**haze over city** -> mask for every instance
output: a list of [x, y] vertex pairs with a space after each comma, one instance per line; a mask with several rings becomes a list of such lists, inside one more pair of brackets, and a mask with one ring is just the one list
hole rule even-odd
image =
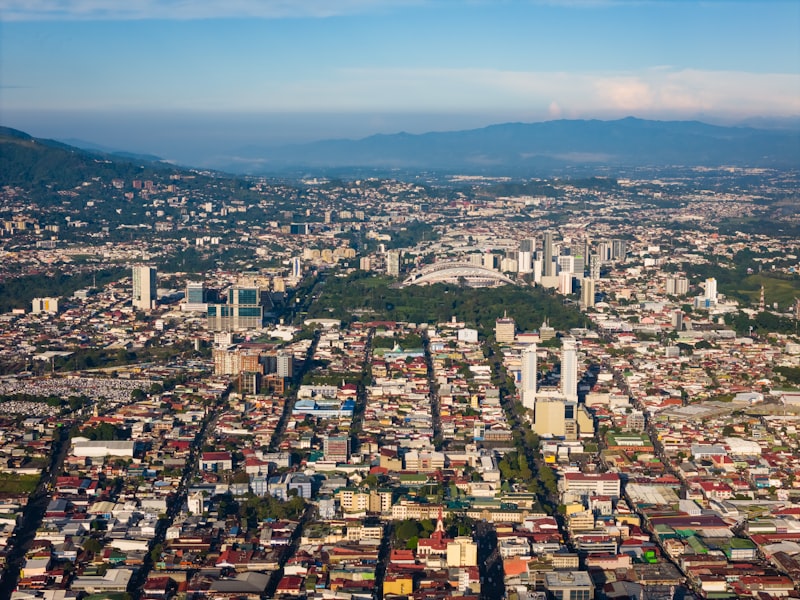
[[502, 122], [625, 117], [775, 125], [800, 117], [800, 4], [788, 1], [746, 2], [692, 2], [599, 0], [483, 2], [408, 1], [254, 2], [145, 2], [81, 1], [71, 2], [6, 0], [0, 3], [2, 34], [0, 44], [0, 122], [41, 137], [88, 142], [115, 149], [149, 153], [188, 164], [206, 164], [218, 155], [231, 156], [250, 144], [275, 145], [331, 138], [358, 138], [377, 133], [444, 131], [479, 127]]

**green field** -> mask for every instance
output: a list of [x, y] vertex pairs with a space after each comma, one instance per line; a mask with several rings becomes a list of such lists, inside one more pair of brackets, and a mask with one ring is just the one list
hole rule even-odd
[[39, 481], [39, 475], [20, 475], [12, 473], [0, 473], [0, 494], [11, 495], [30, 494], [36, 487]]
[[767, 274], [760, 273], [747, 276], [739, 282], [724, 286], [723, 291], [730, 295], [747, 301], [754, 306], [759, 303], [762, 284], [764, 286], [766, 306], [770, 306], [777, 301], [780, 308], [786, 308], [792, 306], [796, 298], [800, 298], [800, 279], [783, 279], [771, 276]]

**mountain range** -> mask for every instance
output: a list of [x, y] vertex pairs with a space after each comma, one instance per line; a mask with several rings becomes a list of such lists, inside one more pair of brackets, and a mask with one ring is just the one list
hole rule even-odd
[[[628, 118], [614, 121], [586, 120], [560, 120], [537, 123], [510, 123], [469, 130], [446, 132], [381, 134], [355, 140], [339, 139], [284, 146], [249, 146], [217, 157], [212, 164], [202, 165], [222, 171], [260, 175], [335, 174], [343, 177], [398, 173], [430, 172], [504, 176], [540, 176], [602, 173], [621, 168], [717, 167], [722, 166], [792, 168], [800, 167], [800, 129], [767, 129], [717, 126], [695, 121], [656, 121]], [[157, 156], [122, 152], [75, 139], [69, 140], [73, 144], [33, 138], [27, 134], [0, 126], [0, 140], [4, 146], [0, 172], [7, 183], [20, 183], [31, 176], [47, 179], [47, 166], [61, 157], [77, 180], [87, 164], [98, 166], [98, 160], [165, 167]]]
[[[574, 167], [635, 167], [704, 166], [795, 167], [800, 165], [800, 131], [717, 126], [695, 121], [658, 121], [627, 118], [613, 121], [587, 120], [560, 120], [537, 123], [510, 123], [463, 131], [435, 132], [415, 135], [404, 133], [375, 135], [357, 140], [338, 139], [275, 148], [251, 146], [240, 150], [238, 164], [246, 163], [252, 172], [269, 172], [297, 168], [317, 169], [354, 168], [438, 170], [492, 174], [509, 174], [534, 173]], [[236, 162], [219, 167], [235, 168]]]

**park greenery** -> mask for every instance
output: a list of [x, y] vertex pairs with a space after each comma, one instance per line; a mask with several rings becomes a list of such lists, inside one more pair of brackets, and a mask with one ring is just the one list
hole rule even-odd
[[535, 330], [547, 319], [557, 329], [567, 329], [586, 325], [585, 318], [571, 306], [565, 305], [560, 297], [539, 287], [534, 288], [513, 286], [490, 288], [471, 288], [450, 284], [438, 284], [425, 287], [419, 286], [397, 287], [391, 278], [375, 276], [360, 270], [345, 277], [327, 277], [323, 301], [315, 303], [310, 307], [308, 316], [312, 318], [335, 318], [349, 322], [357, 317], [363, 320], [388, 320], [424, 323], [449, 321], [454, 316], [479, 330], [488, 337], [493, 334], [496, 319], [506, 315], [515, 319], [520, 330]]
[[116, 280], [129, 272], [122, 268], [110, 268], [90, 272], [86, 271], [73, 274], [61, 273], [27, 275], [12, 279], [8, 279], [0, 283], [0, 312], [8, 312], [15, 308], [24, 308], [29, 310], [31, 302], [35, 297], [61, 297], [68, 296], [80, 289], [93, 287], [95, 283], [99, 288]]

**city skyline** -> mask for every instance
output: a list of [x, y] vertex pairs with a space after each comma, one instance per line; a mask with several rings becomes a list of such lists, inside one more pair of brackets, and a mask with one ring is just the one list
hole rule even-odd
[[201, 144], [226, 150], [257, 143], [287, 143], [338, 137], [358, 138], [377, 133], [442, 131], [478, 127], [501, 122], [585, 118], [613, 119], [631, 115], [644, 118], [738, 122], [759, 117], [796, 119], [800, 114], [800, 43], [796, 35], [800, 6], [793, 2], [543, 1], [494, 3], [410, 2], [196, 2], [188, 6], [172, 2], [129, 2], [123, 7], [109, 1], [26, 3], [10, 0], [0, 3], [3, 32], [0, 57], [2, 124], [56, 139], [80, 139], [115, 148], [155, 153], [169, 159], [184, 146]]

